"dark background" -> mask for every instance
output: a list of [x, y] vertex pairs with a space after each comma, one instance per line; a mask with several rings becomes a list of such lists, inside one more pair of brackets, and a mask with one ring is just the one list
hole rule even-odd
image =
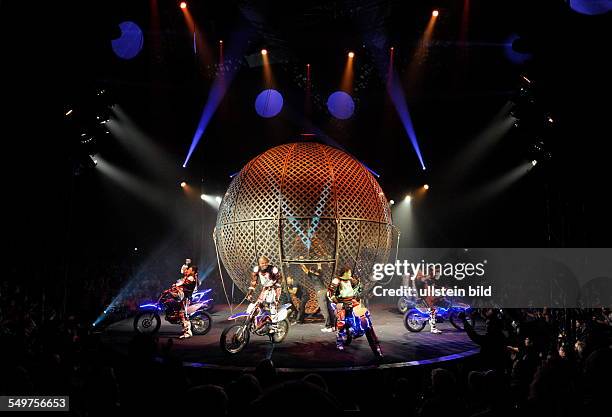
[[[30, 279], [60, 289], [62, 280], [77, 280], [94, 265], [127, 263], [135, 270], [160, 255], [176, 265], [188, 254], [205, 266], [215, 261], [211, 235], [216, 213], [199, 199], [200, 192], [222, 196], [230, 181], [229, 177], [254, 156], [274, 146], [296, 140], [314, 126], [377, 173], [388, 198], [398, 201], [427, 182], [432, 187], [424, 198], [413, 200], [414, 231], [404, 230], [404, 245], [443, 247], [610, 247], [609, 158], [609, 66], [610, 15], [586, 16], [574, 12], [562, 1], [471, 1], [467, 43], [458, 44], [463, 5], [462, 1], [262, 2], [226, 1], [189, 1], [189, 8], [210, 50], [210, 66], [193, 53], [191, 34], [175, 1], [121, 1], [53, 2], [43, 5], [1, 1], [3, 100], [8, 111], [3, 112], [5, 251], [12, 279]], [[95, 169], [74, 177], [72, 168], [81, 150], [73, 128], [63, 119], [66, 106], [89, 106], [96, 87], [106, 87], [115, 102], [178, 169], [161, 172], [141, 154], [130, 153], [109, 134], [97, 140], [97, 154], [159, 192], [166, 204], [157, 205], [112, 183]], [[450, 175], [447, 169], [518, 90], [524, 73], [537, 83], [538, 109], [553, 115], [556, 123], [545, 132], [523, 128], [512, 129], [480, 158], [460, 162], [470, 169], [468, 176]], [[214, 78], [219, 38], [224, 40], [229, 55], [230, 45], [242, 44], [242, 52], [233, 58], [238, 71], [186, 170], [180, 170]], [[408, 104], [428, 171], [423, 172], [385, 88], [385, 71], [380, 69], [390, 46], [395, 47], [395, 67], [404, 84]], [[466, 202], [466, 196], [530, 158], [529, 147], [537, 135], [544, 135], [553, 157], [492, 198]], [[333, 120], [325, 106], [327, 95], [338, 89], [348, 50], [355, 51], [355, 115], [347, 121]], [[261, 66], [255, 65], [264, 46], [270, 51], [275, 87], [284, 94], [285, 106], [278, 117], [263, 120], [254, 112], [254, 99], [263, 87]], [[118, 36], [118, 22], [133, 20], [145, 31], [144, 49], [135, 59], [125, 61], [114, 55], [109, 41]], [[434, 8], [441, 10], [430, 47], [418, 79], [407, 79], [411, 57]], [[507, 60], [508, 38], [517, 33], [532, 57], [521, 65]], [[304, 76], [306, 62], [312, 65], [313, 104], [309, 115], [304, 111]], [[150, 9], [155, 2], [159, 10], [159, 32], [152, 29]], [[178, 184], [184, 179], [196, 188], [194, 197], [188, 199]]]

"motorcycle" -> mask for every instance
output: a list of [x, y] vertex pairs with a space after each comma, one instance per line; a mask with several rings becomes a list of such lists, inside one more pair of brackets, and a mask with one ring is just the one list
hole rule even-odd
[[236, 354], [243, 350], [249, 342], [251, 333], [260, 336], [269, 336], [271, 343], [281, 343], [286, 337], [289, 331], [290, 324], [287, 318], [291, 304], [289, 303], [282, 305], [275, 314], [271, 314], [268, 303], [259, 301], [250, 304], [245, 312], [236, 313], [227, 318], [231, 321], [244, 319], [242, 322], [233, 324], [224, 329], [221, 335], [220, 342], [221, 349], [226, 353], [231, 354]]
[[214, 301], [210, 294], [213, 289], [205, 289], [205, 290], [194, 292], [191, 297], [191, 303], [203, 303], [201, 308], [205, 311], [212, 312], [214, 305]]
[[[443, 322], [448, 320], [452, 326], [459, 330], [464, 330], [463, 324], [460, 318], [460, 313], [464, 313], [469, 323], [474, 327], [475, 321], [472, 309], [469, 305], [460, 302], [454, 303], [448, 302], [447, 307], [436, 306], [436, 322]], [[424, 329], [430, 318], [429, 307], [423, 300], [419, 300], [410, 306], [404, 316], [404, 324], [407, 330], [414, 332], [419, 332]]]
[[[345, 332], [343, 343], [346, 346], [350, 345], [353, 340], [362, 336], [365, 335], [371, 349], [376, 357], [382, 357], [382, 353], [376, 341], [370, 314], [367, 308], [361, 304], [353, 308], [351, 304], [344, 304], [343, 308], [345, 309], [345, 324], [344, 328]], [[332, 302], [331, 304], [334, 315], [337, 309], [336, 304]]]
[[[170, 289], [163, 291], [156, 303], [143, 304], [139, 306], [140, 312], [134, 317], [133, 324], [134, 330], [139, 333], [154, 333], [158, 332], [161, 325], [161, 318], [163, 313], [165, 320], [172, 324], [181, 324], [180, 315], [180, 311], [183, 307], [181, 303], [177, 302]], [[208, 299], [204, 296], [209, 293], [211, 289], [196, 292], [192, 295], [192, 299], [185, 310], [188, 318], [191, 323], [191, 330], [194, 335], [203, 335], [209, 332], [212, 325], [212, 318], [208, 311], [212, 305], [212, 299]]]

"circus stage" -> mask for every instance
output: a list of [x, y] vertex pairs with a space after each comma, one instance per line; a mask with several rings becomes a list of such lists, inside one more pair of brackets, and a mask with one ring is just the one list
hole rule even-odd
[[[404, 328], [402, 317], [392, 306], [376, 305], [371, 308], [375, 328], [380, 340], [385, 357], [380, 361], [376, 361], [364, 337], [356, 340], [342, 352], [336, 350], [334, 333], [321, 333], [322, 322], [319, 318], [307, 319], [304, 325], [292, 325], [286, 339], [280, 344], [272, 345], [266, 337], [252, 336], [249, 345], [240, 353], [230, 356], [223, 353], [219, 345], [220, 334], [228, 324], [229, 308], [225, 305], [217, 305], [213, 313], [213, 325], [208, 334], [184, 340], [178, 339], [180, 328], [164, 321], [159, 332], [159, 351], [172, 339], [172, 353], [188, 367], [234, 372], [250, 372], [264, 358], [272, 359], [278, 371], [283, 373], [355, 371], [412, 367], [460, 359], [475, 355], [479, 348], [468, 337], [465, 332], [457, 330], [448, 323], [440, 323], [439, 328], [444, 332], [440, 335], [428, 333], [427, 328], [422, 333], [411, 333]], [[121, 353], [127, 353], [129, 342], [134, 335], [131, 318], [111, 324], [102, 335], [102, 341]], [[476, 331], [482, 331], [482, 325], [477, 324]]]

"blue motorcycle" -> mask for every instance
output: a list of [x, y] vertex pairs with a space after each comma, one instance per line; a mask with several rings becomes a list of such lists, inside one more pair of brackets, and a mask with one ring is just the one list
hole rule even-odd
[[[345, 303], [343, 307], [345, 311], [344, 328], [339, 330], [340, 337], [342, 337], [344, 346], [350, 345], [353, 339], [361, 337], [365, 335], [369, 345], [372, 351], [377, 358], [382, 358], [382, 352], [372, 324], [371, 316], [367, 308], [361, 304], [354, 307], [350, 304]], [[331, 304], [334, 316], [337, 308], [336, 304], [332, 302]]]
[[[443, 322], [448, 320], [452, 326], [459, 330], [464, 330], [462, 321], [460, 318], [460, 313], [464, 313], [469, 323], [474, 326], [474, 315], [471, 307], [464, 303], [457, 302], [455, 303], [447, 301], [446, 306], [436, 306], [436, 323]], [[408, 307], [404, 317], [404, 324], [407, 330], [414, 332], [419, 332], [424, 329], [430, 318], [429, 307], [423, 300], [415, 300], [417, 301], [408, 302], [407, 307]]]
[[[139, 333], [155, 333], [160, 330], [162, 313], [167, 322], [174, 324], [181, 324], [180, 315], [183, 305], [177, 302], [170, 289], [163, 291], [156, 303], [149, 303], [140, 305], [140, 312], [134, 317], [133, 326], [135, 331]], [[186, 313], [191, 324], [191, 329], [194, 335], [203, 335], [209, 332], [212, 325], [212, 317], [208, 312], [212, 307], [213, 300], [208, 296], [212, 289], [205, 290], [194, 292], [186, 309]]]

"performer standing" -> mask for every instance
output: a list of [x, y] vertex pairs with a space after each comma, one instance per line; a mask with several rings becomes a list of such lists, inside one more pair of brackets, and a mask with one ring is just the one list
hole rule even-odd
[[327, 289], [321, 275], [322, 271], [321, 263], [318, 263], [316, 269], [307, 267], [305, 264], [301, 264], [302, 271], [306, 274], [313, 286], [316, 292], [317, 301], [322, 315], [323, 315], [325, 322], [324, 328], [321, 329], [322, 332], [332, 332], [333, 330], [332, 320], [329, 307], [329, 300], [327, 296]]
[[198, 270], [197, 266], [189, 264], [189, 266], [184, 271], [184, 275], [173, 286], [181, 303], [181, 307], [179, 315], [184, 333], [179, 338], [184, 339], [192, 336], [191, 325], [187, 311], [187, 308], [193, 292], [197, 289], [198, 282], [197, 273], [198, 275]]
[[247, 299], [251, 300], [256, 287], [259, 282], [263, 287], [256, 301], [257, 303], [262, 302], [269, 304], [271, 314], [276, 314], [277, 308], [281, 293], [281, 277], [279, 269], [275, 266], [271, 265], [269, 259], [265, 256], [261, 256], [258, 261], [258, 265], [254, 267], [251, 277], [250, 287], [248, 288]]
[[[436, 320], [437, 304], [443, 300], [443, 297], [436, 297], [429, 295], [423, 298], [423, 299], [429, 309], [429, 318], [430, 332], [436, 334], [442, 334], [441, 330], [437, 329]], [[432, 271], [431, 273], [427, 274], [420, 272], [415, 276], [414, 281], [415, 289], [418, 291], [427, 289], [435, 285], [437, 273], [436, 271]]]
[[296, 323], [300, 324], [304, 324], [304, 320], [306, 304], [308, 300], [308, 293], [306, 289], [300, 284], [295, 281], [292, 276], [287, 276], [286, 282], [287, 284], [287, 290], [289, 294], [295, 296], [299, 303], [297, 311]]

